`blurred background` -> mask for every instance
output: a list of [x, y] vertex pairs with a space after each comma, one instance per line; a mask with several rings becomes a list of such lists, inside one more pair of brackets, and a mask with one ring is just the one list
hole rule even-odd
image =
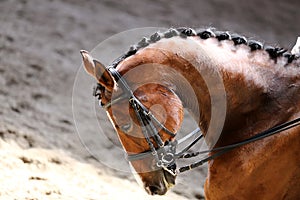
[[[135, 183], [132, 174], [121, 172], [95, 160], [85, 149], [79, 139], [72, 111], [72, 98], [75, 80], [82, 63], [79, 50], [83, 49], [90, 50], [109, 37], [120, 32], [135, 28], [152, 27], [178, 27], [183, 26], [195, 28], [214, 27], [220, 30], [235, 32], [266, 43], [291, 49], [300, 33], [300, 1], [292, 0], [255, 0], [249, 1], [229, 0], [175, 0], [171, 1], [161, 0], [59, 0], [0, 0], [0, 148], [0, 199], [119, 199], [123, 197], [135, 199], [203, 199], [203, 185], [206, 174], [206, 168], [201, 168], [180, 177], [175, 188], [164, 197], [150, 197]], [[86, 124], [84, 131], [90, 134], [97, 134], [89, 125], [89, 121], [95, 117], [88, 112], [89, 104], [95, 103], [91, 95], [87, 96], [79, 92], [76, 107], [81, 124]], [[105, 159], [118, 160], [124, 157], [110, 156], [120, 149], [115, 146], [88, 138], [99, 150], [112, 152]], [[93, 81], [88, 75], [85, 82], [78, 85], [89, 85], [83, 89], [92, 92]], [[112, 128], [108, 125], [104, 129], [114, 135]], [[112, 48], [119, 48], [116, 42]]]

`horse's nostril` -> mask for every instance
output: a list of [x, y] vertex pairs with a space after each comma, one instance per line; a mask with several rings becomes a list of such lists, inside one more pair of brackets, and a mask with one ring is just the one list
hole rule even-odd
[[145, 188], [148, 194], [153, 195], [162, 195], [166, 193], [167, 189], [163, 187], [163, 188], [158, 187], [160, 186], [151, 185], [150, 186], [146, 186]]
[[154, 195], [159, 194], [160, 189], [156, 186], [149, 186], [148, 188], [151, 195]]

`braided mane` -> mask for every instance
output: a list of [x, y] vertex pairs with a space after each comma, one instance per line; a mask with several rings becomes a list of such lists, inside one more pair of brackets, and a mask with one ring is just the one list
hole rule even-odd
[[165, 32], [161, 33], [157, 32], [153, 34], [148, 38], [144, 37], [136, 45], [132, 45], [127, 52], [115, 60], [109, 67], [115, 67], [122, 61], [128, 57], [132, 55], [136, 54], [136, 52], [143, 48], [164, 38], [170, 38], [176, 36], [180, 36], [181, 38], [194, 37], [198, 37], [204, 40], [211, 38], [215, 38], [219, 41], [229, 40], [232, 41], [235, 46], [242, 45], [247, 45], [251, 51], [263, 50], [267, 52], [270, 58], [276, 63], [278, 58], [283, 57], [286, 59], [286, 66], [299, 58], [299, 56], [291, 53], [286, 49], [279, 47], [275, 47], [267, 45], [265, 47], [261, 42], [254, 40], [249, 40], [244, 36], [234, 33], [230, 33], [227, 31], [217, 31], [212, 28], [195, 30], [191, 28], [182, 27], [180, 28], [171, 28]]

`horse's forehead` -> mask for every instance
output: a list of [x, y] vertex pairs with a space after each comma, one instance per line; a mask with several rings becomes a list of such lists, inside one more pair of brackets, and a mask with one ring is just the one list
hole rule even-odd
[[169, 103], [167, 103], [171, 100], [172, 102], [174, 99], [175, 94], [165, 87], [157, 83], [150, 83], [143, 85], [136, 90], [135, 92], [134, 90], [134, 95], [142, 102], [146, 105], [151, 106], [154, 104], [169, 105]]

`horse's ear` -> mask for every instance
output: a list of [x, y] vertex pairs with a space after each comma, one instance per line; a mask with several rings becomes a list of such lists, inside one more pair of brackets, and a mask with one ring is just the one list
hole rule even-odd
[[82, 56], [84, 67], [87, 73], [88, 73], [92, 76], [94, 76], [94, 67], [95, 69], [93, 59], [89, 54], [89, 52], [85, 50], [81, 50], [80, 52]]
[[111, 91], [113, 90], [115, 83], [114, 79], [111, 74], [103, 64], [96, 60], [93, 60], [93, 59], [86, 50], [81, 50], [80, 52], [82, 56], [85, 70], [92, 76], [96, 78], [99, 83], [106, 88]]
[[105, 87], [109, 90], [112, 91], [114, 87], [115, 83], [113, 76], [111, 74], [103, 64], [96, 60], [92, 60], [94, 61], [95, 71], [95, 76], [99, 83]]

